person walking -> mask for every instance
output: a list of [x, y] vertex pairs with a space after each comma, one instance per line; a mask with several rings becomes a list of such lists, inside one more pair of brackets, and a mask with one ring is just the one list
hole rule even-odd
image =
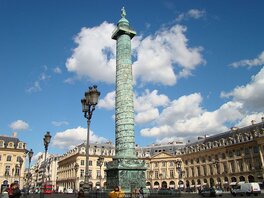
[[144, 194], [143, 187], [140, 187], [139, 192], [139, 198], [144, 198]]
[[17, 183], [12, 183], [8, 191], [8, 194], [9, 198], [20, 198], [21, 194], [21, 192]]

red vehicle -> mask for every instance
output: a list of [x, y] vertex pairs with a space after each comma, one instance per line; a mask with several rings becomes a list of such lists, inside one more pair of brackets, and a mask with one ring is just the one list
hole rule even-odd
[[44, 184], [44, 186], [42, 188], [42, 192], [45, 194], [49, 194], [53, 193], [53, 189], [51, 184]]

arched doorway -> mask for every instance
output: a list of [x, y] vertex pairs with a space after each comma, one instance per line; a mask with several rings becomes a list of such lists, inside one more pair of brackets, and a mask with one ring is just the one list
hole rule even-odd
[[210, 178], [210, 187], [212, 187], [216, 184], [215, 183], [213, 178]]
[[150, 182], [146, 182], [146, 188], [149, 189], [151, 188], [151, 183]]
[[249, 183], [254, 182], [255, 182], [254, 176], [250, 175], [249, 174], [248, 179]]
[[231, 187], [237, 184], [237, 180], [236, 177], [231, 177], [231, 181], [230, 185]]
[[159, 187], [159, 182], [155, 181], [157, 182], [154, 182], [154, 189], [158, 189]]
[[201, 180], [199, 179], [198, 178], [196, 187], [199, 189], [201, 189]]
[[179, 190], [183, 190], [184, 188], [184, 183], [181, 179], [178, 183], [178, 186]]
[[239, 179], [240, 182], [245, 182], [245, 177], [244, 176], [240, 176]]
[[220, 177], [218, 177], [217, 180], [217, 187], [222, 188], [222, 183]]
[[208, 183], [207, 179], [204, 179], [203, 182], [203, 187], [208, 187]]
[[166, 188], [165, 189], [167, 188], [167, 183], [168, 182], [164, 181], [162, 183], [162, 188]]
[[186, 188], [189, 188], [190, 187], [190, 183], [188, 179], [186, 182]]
[[100, 189], [100, 182], [96, 182], [95, 186], [97, 188], [95, 189]]
[[174, 181], [170, 181], [169, 184], [169, 188], [175, 189], [175, 182]]

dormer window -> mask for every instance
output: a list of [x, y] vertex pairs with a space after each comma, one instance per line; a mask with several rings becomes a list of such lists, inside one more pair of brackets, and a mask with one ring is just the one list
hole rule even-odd
[[2, 139], [0, 142], [0, 148], [4, 147], [4, 141]]
[[18, 147], [19, 149], [23, 149], [23, 143], [21, 142], [19, 142]]
[[8, 148], [13, 148], [14, 147], [14, 143], [13, 142], [9, 142], [8, 144]]

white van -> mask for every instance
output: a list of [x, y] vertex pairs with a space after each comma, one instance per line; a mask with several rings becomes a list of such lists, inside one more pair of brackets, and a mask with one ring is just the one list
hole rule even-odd
[[231, 192], [233, 196], [240, 195], [248, 195], [248, 196], [252, 194], [254, 194], [256, 196], [261, 193], [260, 187], [258, 183], [241, 183], [239, 184], [232, 189]]

